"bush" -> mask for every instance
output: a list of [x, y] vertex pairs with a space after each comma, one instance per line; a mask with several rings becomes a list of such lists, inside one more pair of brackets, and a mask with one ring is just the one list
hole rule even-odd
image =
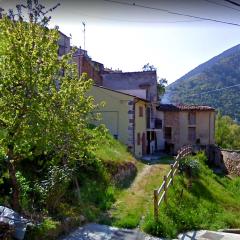
[[185, 172], [187, 177], [197, 177], [199, 175], [200, 167], [198, 160], [193, 158], [194, 157], [188, 157], [186, 158], [185, 158], [181, 160], [180, 161], [180, 165], [179, 167], [180, 171]]

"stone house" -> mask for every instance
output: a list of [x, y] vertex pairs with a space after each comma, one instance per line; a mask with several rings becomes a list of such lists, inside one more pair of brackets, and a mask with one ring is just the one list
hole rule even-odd
[[131, 94], [125, 93], [99, 86], [94, 85], [88, 94], [94, 97], [96, 103], [105, 102], [105, 106], [99, 108], [96, 112], [101, 114], [101, 120], [93, 123], [97, 125], [100, 124], [104, 124], [109, 130], [112, 135], [121, 142], [126, 145], [131, 152], [137, 157], [141, 157], [146, 154], [147, 149], [146, 114], [146, 109], [148, 105], [148, 101], [147, 100]]
[[175, 154], [182, 146], [190, 144], [194, 145], [197, 144], [203, 146], [211, 145], [215, 143], [214, 137], [215, 133], [215, 117], [216, 113], [214, 108], [208, 106], [190, 105], [177, 105], [177, 106], [170, 104], [160, 104], [157, 108], [158, 112], [163, 118], [163, 139], [165, 143], [165, 148], [169, 153]]

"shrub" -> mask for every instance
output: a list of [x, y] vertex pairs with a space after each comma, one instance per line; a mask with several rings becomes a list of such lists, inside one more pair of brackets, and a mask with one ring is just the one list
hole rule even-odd
[[187, 177], [197, 177], [199, 175], [200, 167], [198, 160], [191, 157], [186, 157], [188, 158], [185, 158], [181, 160], [180, 161], [180, 165], [179, 167], [180, 171], [185, 172]]

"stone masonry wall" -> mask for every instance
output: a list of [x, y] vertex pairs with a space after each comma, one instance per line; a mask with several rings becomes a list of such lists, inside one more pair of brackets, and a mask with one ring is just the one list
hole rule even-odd
[[228, 174], [234, 175], [236, 176], [240, 176], [240, 151], [234, 150], [221, 149], [215, 145], [209, 145], [206, 150], [207, 155], [210, 162], [215, 166], [219, 167], [223, 170]]
[[221, 151], [223, 157], [223, 161], [228, 172], [229, 173], [233, 175], [240, 176], [240, 151], [222, 150]]

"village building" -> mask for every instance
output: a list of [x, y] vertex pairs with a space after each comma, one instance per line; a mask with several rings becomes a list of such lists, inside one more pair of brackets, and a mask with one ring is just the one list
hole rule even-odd
[[73, 61], [77, 64], [77, 66], [79, 77], [84, 73], [86, 73], [88, 77], [92, 79], [93, 80], [95, 84], [100, 86], [103, 85], [102, 82], [102, 75], [104, 72], [104, 65], [101, 63], [94, 61], [88, 56], [87, 51], [80, 48], [74, 53], [73, 57]]
[[147, 150], [147, 137], [146, 124], [147, 126], [146, 117], [146, 109], [149, 102], [145, 99], [137, 96], [98, 86], [94, 85], [88, 94], [93, 96], [97, 104], [98, 103], [104, 102], [105, 106], [99, 108], [96, 112], [101, 114], [101, 120], [94, 123], [97, 124], [104, 124], [109, 130], [112, 135], [121, 142], [126, 145], [131, 152], [137, 157], [139, 158], [146, 154]]
[[[161, 150], [164, 146], [162, 141], [160, 141], [160, 137], [162, 129], [162, 119], [157, 119], [157, 113], [156, 108], [159, 104], [158, 98], [157, 83], [157, 76], [156, 71], [143, 71], [139, 72], [118, 72], [106, 73], [102, 75], [103, 79], [103, 86], [107, 88], [119, 91], [125, 93], [134, 95], [147, 100], [148, 104], [146, 110], [146, 119], [147, 123], [146, 127], [147, 137], [147, 149], [146, 153], [151, 154], [158, 150]], [[159, 141], [156, 140], [159, 139]]]
[[163, 138], [165, 142], [165, 150], [172, 154], [176, 154], [177, 152], [182, 146], [190, 144], [193, 145], [207, 146], [215, 143], [214, 137], [215, 133], [215, 117], [216, 113], [214, 108], [208, 106], [192, 105], [180, 105], [164, 104], [160, 104], [157, 108], [158, 112], [163, 118]]

